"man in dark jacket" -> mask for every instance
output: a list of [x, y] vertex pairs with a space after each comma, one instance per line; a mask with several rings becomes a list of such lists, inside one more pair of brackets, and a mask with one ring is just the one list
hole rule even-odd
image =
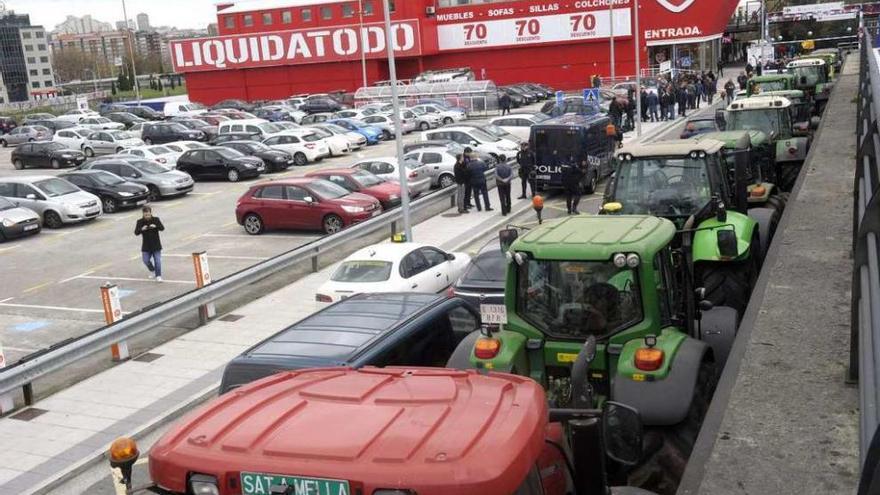
[[502, 215], [505, 216], [511, 212], [511, 185], [514, 178], [512, 168], [505, 162], [501, 162], [495, 167], [496, 186], [501, 206]]
[[686, 117], [686, 112], [688, 101], [688, 94], [686, 86], [683, 82], [682, 84], [678, 89], [677, 96], [678, 110], [678, 114], [682, 117]]
[[[467, 164], [471, 187], [476, 208], [479, 212], [483, 210], [480, 199], [482, 194], [482, 196], [486, 211], [494, 211], [490, 204], [485, 174], [488, 169], [487, 165], [480, 159], [475, 157], [468, 159]], [[473, 156], [473, 152], [471, 148], [465, 148], [465, 156]]]
[[506, 92], [502, 92], [502, 94], [499, 100], [499, 105], [502, 111], [501, 113], [502, 117], [504, 115], [510, 114], [511, 102], [511, 98]]
[[565, 164], [562, 165], [563, 178], [563, 184], [566, 194], [566, 203], [568, 215], [579, 214], [578, 207], [581, 196], [581, 183], [585, 175], [587, 164], [586, 160], [578, 164], [576, 157], [570, 156]]
[[648, 119], [648, 109], [647, 92], [645, 88], [641, 88], [639, 96], [640, 100], [640, 109], [641, 113], [640, 118], [642, 122], [646, 122]]
[[519, 174], [522, 185], [522, 191], [521, 196], [517, 199], [525, 199], [526, 197], [527, 186], [530, 186], [531, 192], [531, 196], [534, 197], [535, 193], [535, 187], [534, 183], [531, 183], [531, 176], [534, 170], [535, 162], [535, 158], [534, 154], [529, 148], [528, 141], [521, 144], [521, 150], [517, 153], [516, 158], [517, 162], [519, 165]]
[[456, 155], [456, 162], [453, 169], [456, 186], [456, 205], [460, 214], [469, 213], [468, 206], [470, 199], [470, 186], [469, 175], [466, 163], [466, 159], [462, 154]]
[[143, 262], [151, 273], [151, 278], [155, 277], [157, 282], [162, 282], [161, 250], [162, 249], [159, 232], [164, 230], [164, 226], [159, 218], [152, 215], [151, 207], [147, 206], [142, 208], [142, 218], [137, 220], [134, 235], [142, 237], [142, 258]]
[[618, 98], [614, 96], [609, 104], [609, 116], [616, 127], [620, 128], [622, 124], [623, 109]]
[[729, 105], [733, 100], [735, 96], [736, 90], [736, 86], [732, 80], [728, 80], [724, 87], [726, 100], [726, 104]]

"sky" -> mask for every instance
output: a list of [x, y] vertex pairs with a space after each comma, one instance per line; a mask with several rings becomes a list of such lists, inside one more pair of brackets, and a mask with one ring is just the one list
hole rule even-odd
[[[7, 10], [12, 10], [20, 14], [29, 14], [32, 24], [40, 24], [51, 30], [69, 15], [81, 16], [87, 14], [98, 20], [115, 26], [115, 22], [123, 20], [122, 0], [0, 0], [0, 4], [5, 2]], [[126, 6], [129, 18], [133, 20], [137, 14], [143, 12], [149, 14], [151, 26], [175, 26], [179, 28], [198, 28], [203, 29], [210, 23], [216, 21], [215, 0], [126, 0]]]

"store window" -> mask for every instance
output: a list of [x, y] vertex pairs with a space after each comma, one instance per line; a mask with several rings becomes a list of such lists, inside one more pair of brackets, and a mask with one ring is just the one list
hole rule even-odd
[[289, 11], [283, 11], [281, 17], [283, 25], [284, 24], [291, 24], [292, 22], [292, 13]]
[[331, 7], [328, 6], [320, 7], [321, 17], [323, 20], [327, 20], [332, 19], [332, 11]]
[[388, 3], [389, 7], [389, 11], [390, 13], [394, 13], [396, 11], [395, 0], [389, 0]]
[[363, 3], [363, 12], [365, 16], [370, 16], [374, 14], [374, 8], [373, 1], [371, 0], [365, 0]]
[[225, 28], [230, 29], [234, 29], [235, 27], [235, 17], [231, 15], [224, 17], [224, 24]]
[[262, 16], [262, 22], [264, 26], [268, 26], [273, 24], [273, 18], [271, 13], [263, 13]]
[[354, 16], [354, 9], [352, 5], [353, 4], [343, 4], [342, 7], [342, 17], [345, 18], [349, 18]]
[[301, 13], [301, 17], [303, 22], [310, 22], [312, 19], [312, 13], [311, 9], [302, 9]]
[[252, 27], [253, 25], [253, 16], [250, 14], [245, 14], [243, 18], [243, 25], [246, 27]]
[[[49, 58], [46, 56], [41, 56], [40, 58], [40, 62], [43, 63], [47, 63], [49, 62]], [[29, 59], [29, 63], [33, 63], [30, 58]]]

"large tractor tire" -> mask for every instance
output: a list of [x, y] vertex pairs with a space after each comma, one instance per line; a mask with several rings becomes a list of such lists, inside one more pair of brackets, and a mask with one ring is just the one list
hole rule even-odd
[[801, 163], [784, 163], [779, 165], [779, 187], [785, 191], [791, 191], [795, 185], [803, 164]]
[[725, 306], [735, 309], [739, 315], [743, 314], [747, 306], [751, 292], [752, 282], [756, 276], [754, 272], [754, 261], [751, 259], [746, 262], [734, 263], [716, 263], [704, 264], [701, 270], [701, 285], [706, 291], [706, 299], [712, 302], [714, 306]]
[[478, 330], [467, 335], [457, 346], [453, 353], [448, 360], [446, 364], [446, 368], [462, 370], [473, 369], [470, 359], [476, 341], [482, 333]]
[[748, 216], [757, 222], [758, 226], [758, 242], [752, 241], [753, 247], [756, 243], [759, 247], [756, 251], [756, 254], [759, 266], [763, 263], [781, 217], [781, 212], [774, 208], [764, 207], [759, 208], [753, 208], [748, 210]]

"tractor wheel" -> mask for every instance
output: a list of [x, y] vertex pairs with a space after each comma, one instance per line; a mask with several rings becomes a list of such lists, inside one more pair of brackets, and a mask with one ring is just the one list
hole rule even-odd
[[779, 176], [780, 174], [779, 183], [780, 187], [785, 191], [791, 191], [793, 188], [796, 182], [803, 164], [784, 164], [780, 166]]
[[473, 368], [470, 359], [476, 340], [480, 337], [481, 331], [474, 331], [466, 336], [457, 346], [455, 350], [447, 362], [445, 367], [452, 369], [465, 370]]
[[754, 278], [754, 259], [750, 258], [746, 263], [714, 263], [703, 265], [701, 282], [706, 291], [706, 299], [712, 302], [714, 306], [724, 306], [734, 308], [741, 316], [747, 307], [751, 290], [751, 282]]
[[768, 197], [767, 203], [768, 207], [775, 209], [778, 213], [778, 217], [781, 217], [786, 205], [785, 202], [779, 194], [773, 194]]
[[753, 208], [748, 211], [748, 216], [757, 222], [758, 234], [760, 249], [754, 252], [758, 253], [759, 264], [762, 264], [776, 231], [782, 213], [776, 209], [767, 207]]

